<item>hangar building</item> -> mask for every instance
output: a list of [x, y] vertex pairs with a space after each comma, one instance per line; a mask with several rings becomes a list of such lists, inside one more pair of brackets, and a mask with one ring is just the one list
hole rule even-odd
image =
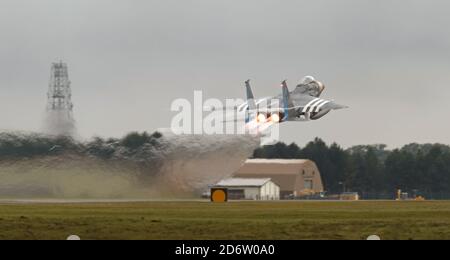
[[292, 160], [270, 159], [251, 159], [246, 161], [244, 165], [232, 175], [235, 178], [247, 178], [252, 179], [265, 178], [269, 178], [281, 188], [280, 197], [283, 199], [291, 197], [299, 197], [317, 194], [323, 192], [324, 188], [319, 170], [316, 164], [310, 160]]
[[280, 187], [268, 178], [250, 179], [252, 178], [230, 178], [222, 181], [216, 184], [214, 188], [223, 188], [227, 189], [228, 193], [228, 199], [235, 200], [239, 200], [243, 199], [250, 200], [280, 200]]

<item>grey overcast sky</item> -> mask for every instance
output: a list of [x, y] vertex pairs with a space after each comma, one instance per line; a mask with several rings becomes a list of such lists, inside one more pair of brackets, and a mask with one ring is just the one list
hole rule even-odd
[[171, 117], [170, 106], [172, 100], [182, 97], [192, 99], [194, 90], [204, 90], [206, 97], [243, 97], [242, 81], [252, 78], [256, 95], [265, 96], [278, 93], [280, 80], [288, 79], [292, 89], [304, 75], [312, 75], [324, 82], [327, 87], [324, 97], [349, 105], [350, 109], [335, 112], [316, 122], [285, 124], [281, 128], [282, 139], [287, 142], [295, 141], [301, 145], [317, 136], [324, 138], [328, 142], [335, 141], [346, 147], [357, 144], [386, 143], [392, 148], [411, 142], [435, 142], [450, 143], [450, 1], [425, 0], [315, 0], [309, 1], [271, 0], [0, 0], [0, 129], [36, 131], [40, 128], [45, 108], [50, 64], [61, 59], [68, 63], [73, 91], [74, 111], [80, 134], [86, 138], [94, 135], [107, 136], [120, 136], [132, 130], [153, 130], [170, 126]]

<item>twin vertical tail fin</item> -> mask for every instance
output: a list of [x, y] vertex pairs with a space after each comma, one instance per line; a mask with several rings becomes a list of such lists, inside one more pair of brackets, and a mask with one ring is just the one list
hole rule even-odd
[[250, 80], [247, 80], [245, 83], [246, 87], [247, 97], [247, 102], [250, 110], [255, 110], [256, 108], [256, 103], [255, 101], [253, 92], [250, 85]]
[[283, 121], [287, 120], [292, 112], [290, 109], [290, 108], [294, 107], [294, 105], [290, 97], [290, 93], [287, 85], [287, 81], [286, 80], [282, 82], [282, 107], [284, 114], [284, 116]]
[[248, 108], [247, 110], [245, 122], [248, 123], [251, 121], [250, 114], [251, 114], [250, 111], [255, 111], [257, 107], [253, 92], [250, 85], [250, 80], [247, 80], [245, 83], [247, 99]]
[[[290, 92], [288, 88], [287, 83], [286, 81], [283, 81], [281, 87], [282, 85], [282, 102], [281, 107], [283, 112], [283, 116], [282, 120], [285, 121], [291, 116], [293, 115], [290, 115], [296, 112], [291, 109], [295, 106], [294, 105], [290, 96]], [[252, 114], [257, 110], [257, 106], [253, 92], [250, 85], [250, 80], [247, 80], [245, 83], [247, 98], [247, 104], [248, 106], [246, 116], [246, 123], [250, 122], [251, 120], [251, 114]]]

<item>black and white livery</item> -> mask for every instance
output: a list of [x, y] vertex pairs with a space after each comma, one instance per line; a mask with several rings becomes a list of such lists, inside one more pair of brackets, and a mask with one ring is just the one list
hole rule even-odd
[[325, 88], [324, 84], [310, 76], [306, 76], [301, 82], [293, 91], [289, 91], [286, 80], [281, 83], [282, 90], [282, 94], [274, 97], [255, 99], [253, 92], [250, 85], [250, 81], [245, 82], [247, 97], [247, 101], [241, 105], [234, 108], [238, 113], [245, 113], [245, 121], [248, 123], [256, 120], [259, 123], [267, 123], [265, 122], [280, 123], [290, 121], [303, 121], [318, 120], [333, 110], [337, 110], [347, 108], [347, 106], [340, 105], [331, 100], [324, 99], [320, 97]]

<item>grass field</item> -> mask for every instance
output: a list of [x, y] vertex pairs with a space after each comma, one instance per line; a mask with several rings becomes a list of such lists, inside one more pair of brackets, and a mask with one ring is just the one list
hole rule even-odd
[[64, 239], [71, 234], [79, 235], [83, 239], [247, 239], [251, 240], [268, 239], [364, 239], [373, 234], [379, 235], [383, 239], [450, 239], [450, 202], [428, 202], [268, 202], [238, 202], [223, 204], [213, 204], [206, 202], [152, 202], [116, 203], [56, 204], [0, 204], [0, 239]]

